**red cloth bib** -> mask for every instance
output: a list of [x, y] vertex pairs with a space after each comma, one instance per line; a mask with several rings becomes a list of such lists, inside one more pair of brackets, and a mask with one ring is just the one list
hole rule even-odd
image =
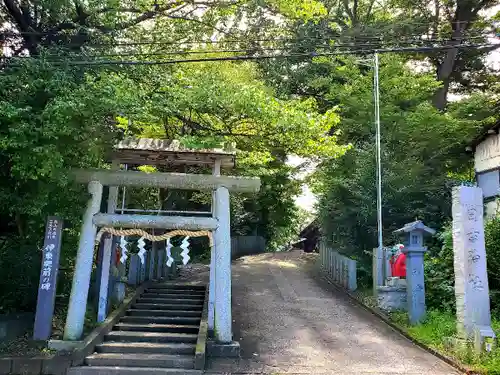
[[392, 276], [395, 277], [405, 278], [406, 276], [406, 256], [403, 252], [396, 257], [392, 257], [391, 262], [391, 266]]
[[115, 252], [115, 266], [118, 266], [119, 262], [120, 264], [121, 253], [118, 248], [114, 250]]

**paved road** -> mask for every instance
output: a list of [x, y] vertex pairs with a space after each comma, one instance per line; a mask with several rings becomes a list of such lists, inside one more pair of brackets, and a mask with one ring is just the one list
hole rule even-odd
[[240, 341], [242, 349], [242, 358], [238, 360], [210, 360], [207, 369], [209, 373], [315, 374], [370, 374], [374, 375], [397, 374], [458, 374], [455, 370], [437, 358], [416, 346], [368, 313], [357, 306], [344, 295], [324, 289], [304, 268], [304, 253], [297, 251], [288, 253], [268, 254], [243, 258], [233, 263], [233, 299], [234, 339]]

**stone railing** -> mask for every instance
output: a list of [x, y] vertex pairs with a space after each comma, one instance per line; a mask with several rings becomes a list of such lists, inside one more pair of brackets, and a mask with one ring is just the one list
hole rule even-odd
[[324, 240], [319, 240], [319, 257], [320, 267], [326, 277], [336, 284], [341, 286], [350, 291], [353, 291], [357, 289], [357, 261], [342, 255], [332, 249], [327, 247]]

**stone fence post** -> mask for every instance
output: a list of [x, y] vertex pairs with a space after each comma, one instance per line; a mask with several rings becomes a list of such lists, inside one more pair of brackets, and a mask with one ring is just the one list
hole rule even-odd
[[353, 291], [357, 289], [357, 264], [356, 260], [350, 258], [342, 255], [335, 251], [325, 245], [324, 240], [320, 240], [319, 245], [319, 258], [321, 269], [325, 276], [335, 283], [340, 285], [350, 291]]

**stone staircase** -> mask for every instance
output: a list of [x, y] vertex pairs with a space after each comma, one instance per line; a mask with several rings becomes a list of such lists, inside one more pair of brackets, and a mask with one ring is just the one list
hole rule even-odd
[[195, 355], [205, 295], [205, 287], [201, 286], [162, 284], [153, 284], [143, 293], [114, 327], [105, 337], [103, 342], [97, 346], [94, 353], [86, 357], [83, 366], [73, 367], [68, 370], [68, 375], [116, 375], [120, 374], [155, 375], [199, 375], [203, 371], [195, 368]]

